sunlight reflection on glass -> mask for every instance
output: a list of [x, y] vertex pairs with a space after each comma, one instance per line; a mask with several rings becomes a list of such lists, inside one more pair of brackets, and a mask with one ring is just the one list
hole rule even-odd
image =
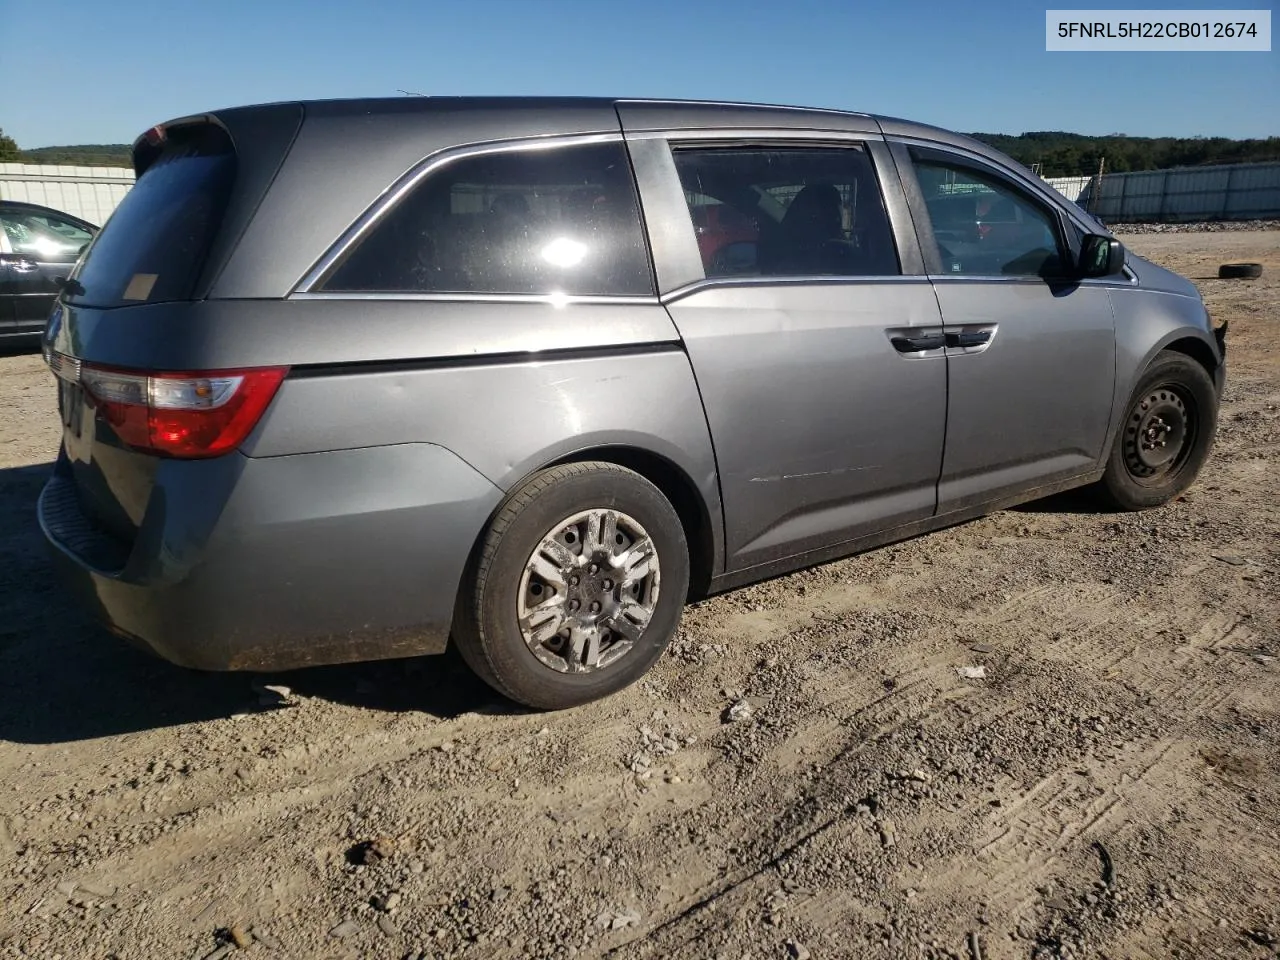
[[61, 254], [69, 252], [66, 244], [58, 242], [48, 237], [40, 236], [27, 245], [31, 252], [46, 258], [53, 258]]
[[546, 245], [541, 251], [541, 255], [544, 260], [556, 267], [567, 268], [577, 266], [585, 257], [588, 249], [586, 245], [567, 237], [558, 237]]

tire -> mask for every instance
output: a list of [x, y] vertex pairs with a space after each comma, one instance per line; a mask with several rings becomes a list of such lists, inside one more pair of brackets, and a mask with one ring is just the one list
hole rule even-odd
[[549, 468], [533, 476], [505, 500], [481, 539], [460, 592], [454, 623], [454, 641], [465, 662], [482, 680], [512, 700], [537, 709], [564, 709], [612, 694], [636, 681], [660, 658], [678, 627], [689, 585], [689, 553], [681, 520], [661, 491], [638, 473], [608, 462], [580, 462]]
[[1220, 265], [1218, 275], [1219, 279], [1253, 279], [1260, 278], [1262, 274], [1262, 265], [1258, 263], [1231, 263]]
[[1112, 506], [1129, 511], [1144, 510], [1164, 504], [1187, 489], [1192, 484], [1211, 451], [1217, 423], [1218, 399], [1212, 378], [1196, 360], [1179, 353], [1166, 351], [1159, 354], [1142, 375], [1126, 407], [1099, 489]]

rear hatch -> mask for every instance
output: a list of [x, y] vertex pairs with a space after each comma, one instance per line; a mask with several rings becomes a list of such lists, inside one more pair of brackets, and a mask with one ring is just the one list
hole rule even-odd
[[[117, 554], [126, 557], [146, 511], [157, 476], [167, 461], [221, 456], [237, 447], [271, 399], [286, 371], [279, 369], [152, 369], [144, 362], [158, 339], [208, 336], [188, 323], [193, 306], [204, 298], [240, 234], [256, 210], [302, 118], [298, 104], [190, 118], [151, 129], [133, 146], [137, 181], [75, 267], [49, 320], [44, 346], [46, 359], [57, 378], [64, 441], [57, 474], [63, 499], [74, 498], [78, 518], [121, 547]], [[237, 126], [248, 142], [237, 149]]]

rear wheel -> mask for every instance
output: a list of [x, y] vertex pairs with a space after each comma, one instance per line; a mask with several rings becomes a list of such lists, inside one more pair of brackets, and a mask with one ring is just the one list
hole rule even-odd
[[563, 465], [540, 472], [509, 497], [489, 527], [459, 599], [453, 637], [465, 661], [487, 683], [518, 702], [537, 708], [560, 709], [608, 695], [634, 682], [661, 656], [679, 623], [689, 582], [688, 550], [679, 517], [661, 492], [641, 475], [611, 463], [589, 462]]
[[1100, 485], [1110, 503], [1124, 510], [1139, 510], [1161, 505], [1186, 490], [1191, 485], [1210, 453], [1217, 422], [1218, 400], [1211, 377], [1197, 361], [1178, 352], [1161, 352], [1143, 374], [1128, 405]]

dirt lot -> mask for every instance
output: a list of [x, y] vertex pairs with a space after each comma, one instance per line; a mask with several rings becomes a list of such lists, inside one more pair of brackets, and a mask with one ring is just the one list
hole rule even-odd
[[[1140, 516], [1097, 513], [1085, 497], [1066, 496], [712, 600], [689, 610], [677, 644], [646, 682], [605, 702], [557, 715], [528, 715], [489, 694], [451, 658], [314, 670], [273, 678], [194, 675], [138, 655], [92, 627], [52, 582], [31, 511], [57, 442], [50, 382], [36, 357], [0, 357], [0, 957], [195, 958], [231, 955], [233, 933], [254, 957], [963, 957], [1280, 957], [1280, 461], [1280, 232], [1135, 236], [1133, 248], [1191, 277], [1210, 278], [1224, 260], [1262, 260], [1262, 281], [1201, 281], [1215, 318], [1231, 320], [1230, 381], [1216, 454], [1192, 492], [1170, 507]], [[982, 665], [987, 679], [962, 679], [956, 668]]]

